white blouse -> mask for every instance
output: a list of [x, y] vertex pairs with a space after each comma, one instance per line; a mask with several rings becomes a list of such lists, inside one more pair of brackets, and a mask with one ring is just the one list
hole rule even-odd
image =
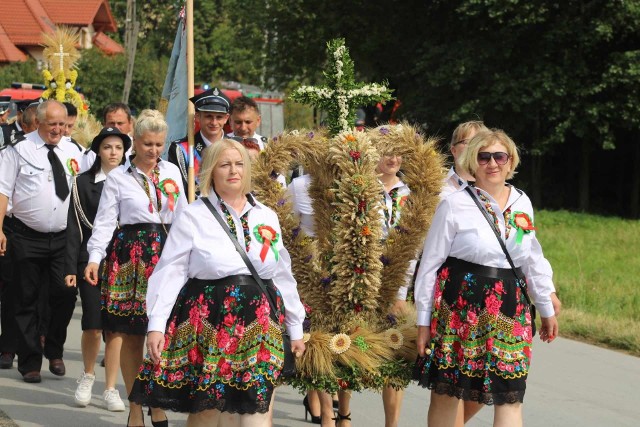
[[144, 223], [171, 224], [178, 213], [187, 203], [184, 190], [182, 186], [182, 178], [178, 168], [167, 161], [159, 161], [159, 181], [166, 179], [172, 179], [178, 187], [180, 194], [175, 202], [173, 210], [170, 209], [168, 196], [161, 192], [161, 209], [158, 215], [156, 194], [152, 180], [136, 167], [140, 177], [148, 182], [150, 195], [153, 201], [153, 212], [149, 212], [149, 197], [143, 187], [137, 180], [130, 170], [131, 164], [128, 159], [125, 164], [111, 171], [107, 176], [101, 196], [92, 234], [87, 246], [89, 254], [89, 262], [101, 263], [99, 262], [106, 257], [106, 249], [112, 238], [117, 224], [123, 225]]
[[309, 195], [308, 190], [311, 183], [311, 176], [307, 174], [293, 179], [287, 189], [289, 193], [293, 207], [293, 212], [300, 218], [300, 226], [307, 236], [314, 237], [315, 235], [315, 227], [312, 201]]
[[441, 199], [443, 199], [450, 194], [459, 190], [467, 186], [467, 182], [458, 175], [455, 171], [454, 167], [451, 167], [448, 172], [443, 185], [442, 190], [440, 194]]
[[[511, 268], [489, 224], [474, 202], [466, 191], [457, 191], [444, 198], [438, 206], [425, 242], [420, 266], [418, 270], [415, 286], [415, 297], [418, 314], [417, 325], [430, 325], [437, 271], [449, 256], [480, 265], [507, 269]], [[524, 235], [521, 243], [516, 243], [517, 228], [512, 227], [505, 244], [516, 267], [520, 267], [527, 279], [529, 293], [541, 316], [546, 318], [554, 315], [550, 294], [555, 291], [552, 279], [553, 272], [549, 263], [543, 255], [534, 230]], [[524, 212], [533, 219], [533, 209], [529, 198], [512, 187], [505, 210], [510, 208], [512, 212]], [[490, 202], [493, 210], [496, 214], [501, 235], [504, 240], [505, 234], [505, 222], [503, 212], [496, 201], [487, 193], [481, 190]]]
[[[148, 330], [165, 332], [166, 324], [179, 292], [190, 277], [205, 280], [216, 280], [232, 275], [251, 275], [241, 256], [236, 251], [235, 246], [202, 200], [198, 200], [184, 208], [173, 224], [159, 262], [149, 280], [146, 303], [149, 320]], [[240, 217], [248, 212], [248, 223], [251, 239], [248, 256], [262, 279], [272, 279], [282, 296], [285, 306], [285, 324], [292, 340], [301, 339], [303, 334], [302, 324], [305, 317], [305, 311], [298, 294], [296, 282], [292, 275], [290, 255], [283, 245], [280, 226], [277, 216], [273, 211], [261, 203], [252, 199], [253, 203], [247, 202], [239, 216], [227, 204], [227, 209], [234, 220], [238, 241], [244, 249], [245, 239]], [[271, 226], [277, 233], [278, 239], [274, 247], [270, 248], [263, 263], [260, 256], [263, 245], [255, 238], [254, 231], [261, 225]], [[208, 198], [224, 220], [217, 196], [213, 193]]]
[[[383, 239], [386, 239], [390, 231], [393, 227], [400, 219], [402, 209], [410, 193], [409, 187], [401, 180], [393, 186], [391, 190], [398, 188], [398, 195], [396, 201], [398, 205], [393, 213], [393, 201], [389, 193], [383, 188], [383, 201], [380, 214], [383, 225]], [[405, 276], [405, 283], [398, 289], [397, 296], [397, 300], [406, 300], [409, 286], [411, 282], [417, 264], [416, 260], [411, 260]], [[392, 225], [392, 219], [394, 220]]]

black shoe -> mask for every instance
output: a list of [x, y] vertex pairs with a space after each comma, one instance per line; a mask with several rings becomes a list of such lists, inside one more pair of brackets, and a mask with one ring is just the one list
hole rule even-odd
[[24, 382], [29, 383], [40, 383], [41, 381], [41, 376], [39, 371], [31, 371], [24, 374], [23, 373], [23, 378]]
[[13, 366], [14, 354], [12, 353], [4, 352], [0, 354], [0, 369], [11, 369]]
[[105, 361], [104, 357], [103, 357], [100, 363], [101, 368], [102, 367], [105, 367]]
[[336, 421], [336, 426], [339, 426], [341, 420], [347, 420], [351, 421], [351, 417], [350, 419], [351, 413], [347, 414], [348, 415], [343, 415], [338, 412], [336, 412], [336, 417], [331, 419]]
[[57, 376], [64, 376], [66, 373], [66, 369], [64, 363], [62, 359], [51, 359], [49, 362], [49, 368], [50, 372]]
[[[166, 417], [165, 420], [159, 421], [153, 421], [153, 419], [151, 419], [152, 426], [155, 427], [168, 427], [168, 420]], [[151, 418], [152, 414], [151, 407], [149, 407], [148, 412], [148, 414]]]
[[321, 424], [321, 416], [316, 416], [312, 414], [309, 406], [308, 395], [306, 395], [303, 400], [303, 404], [305, 408], [305, 421], [308, 421], [308, 416], [310, 416], [311, 420], [310, 422], [314, 424]]

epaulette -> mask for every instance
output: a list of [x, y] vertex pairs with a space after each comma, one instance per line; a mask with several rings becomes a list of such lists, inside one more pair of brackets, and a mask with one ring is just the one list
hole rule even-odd
[[69, 138], [70, 142], [71, 142], [76, 145], [76, 146], [79, 150], [80, 151], [84, 153], [86, 151], [84, 147], [83, 147], [76, 141], [72, 138], [71, 137]]
[[9, 146], [15, 146], [20, 142], [27, 139], [24, 135], [25, 134], [18, 134], [15, 138], [0, 146], [0, 151], [4, 150], [5, 149]]
[[171, 141], [171, 144], [178, 144], [184, 142], [185, 142], [185, 141], [187, 137], [184, 137], [173, 141]]

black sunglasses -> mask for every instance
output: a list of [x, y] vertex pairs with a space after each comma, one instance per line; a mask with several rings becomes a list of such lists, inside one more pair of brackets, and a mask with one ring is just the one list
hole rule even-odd
[[479, 165], [485, 165], [490, 162], [492, 157], [498, 165], [505, 165], [508, 161], [510, 157], [507, 153], [503, 152], [479, 152], [477, 156], [477, 160]]

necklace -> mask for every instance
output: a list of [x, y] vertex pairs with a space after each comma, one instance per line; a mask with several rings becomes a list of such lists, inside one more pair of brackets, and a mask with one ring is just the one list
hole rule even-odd
[[[245, 214], [240, 217], [240, 220], [242, 225], [245, 242], [245, 251], [249, 252], [251, 241], [251, 237], [249, 228], [248, 223], [248, 218], [249, 210]], [[220, 198], [220, 207], [222, 211], [225, 216], [226, 221], [233, 236], [237, 238], [235, 222], [232, 216], [227, 208], [225, 203]]]
[[131, 161], [132, 170], [136, 179], [142, 186], [149, 200], [148, 209], [150, 213], [153, 213], [155, 207], [159, 214], [162, 207], [161, 194], [161, 190], [159, 187], [159, 177], [160, 173], [159, 168], [157, 163], [151, 171], [151, 175], [149, 177], [154, 187], [157, 203], [157, 207], [153, 202], [151, 195], [150, 187], [147, 179], [141, 177], [137, 170], [137, 166]]
[[[493, 209], [490, 201], [480, 190], [476, 188], [476, 192], [481, 201], [484, 203], [485, 208], [489, 214], [493, 217], [494, 221], [494, 225], [496, 229], [500, 233], [499, 222], [496, 214]], [[509, 207], [504, 213], [505, 229], [505, 240], [508, 239], [512, 226], [510, 222], [511, 210]]]

